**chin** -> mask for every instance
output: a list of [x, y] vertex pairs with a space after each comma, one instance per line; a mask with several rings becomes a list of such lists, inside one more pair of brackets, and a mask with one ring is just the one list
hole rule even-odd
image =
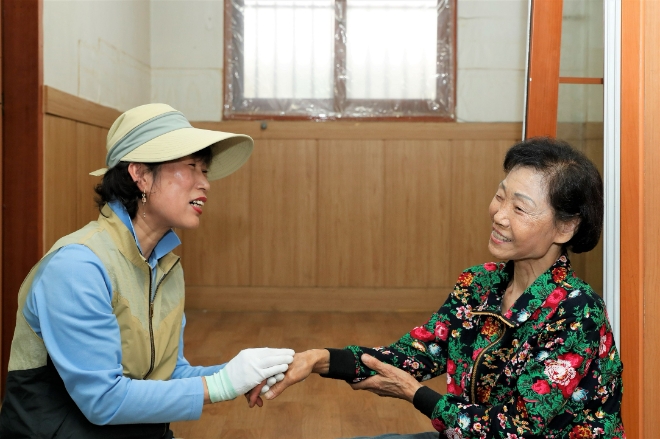
[[491, 254], [494, 258], [494, 259], [498, 261], [502, 261], [510, 259], [505, 252], [502, 251], [492, 244], [492, 242], [489, 242], [488, 247], [488, 249]]

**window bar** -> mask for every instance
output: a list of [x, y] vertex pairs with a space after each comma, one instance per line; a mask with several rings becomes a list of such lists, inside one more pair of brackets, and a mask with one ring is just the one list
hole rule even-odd
[[346, 20], [347, 0], [335, 0], [335, 24], [334, 47], [335, 61], [334, 78], [335, 84], [334, 107], [334, 111], [337, 115], [341, 114], [346, 102], [346, 36], [345, 32], [346, 26]]
[[292, 86], [292, 90], [291, 95], [293, 99], [296, 99], [297, 92], [296, 87], [296, 44], [297, 40], [296, 35], [296, 16], [299, 9], [296, 4], [292, 4], [292, 31], [293, 35], [292, 64], [291, 74]]
[[[231, 90], [227, 90], [225, 97], [226, 107], [233, 107], [233, 111], [241, 111], [241, 98], [244, 94], [244, 54], [244, 50], [241, 39], [231, 38], [232, 33], [241, 35], [244, 35], [244, 15], [245, 5], [244, 0], [226, 1], [225, 16], [225, 26], [226, 40], [231, 41], [231, 46], [224, 46], [228, 52], [225, 58], [235, 65], [236, 70], [228, 79], [231, 84]], [[225, 80], [227, 80], [227, 72], [225, 72]]]

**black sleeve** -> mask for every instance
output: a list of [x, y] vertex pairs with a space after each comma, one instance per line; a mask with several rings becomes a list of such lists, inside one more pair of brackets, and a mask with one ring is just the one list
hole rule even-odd
[[413, 398], [413, 403], [414, 407], [418, 409], [422, 413], [428, 417], [432, 419], [433, 413], [436, 406], [442, 395], [429, 388], [425, 386], [421, 386], [416, 392]]
[[356, 367], [355, 356], [350, 350], [344, 349], [327, 348], [330, 354], [330, 359], [329, 372], [325, 374], [320, 375], [327, 378], [347, 380], [353, 380], [356, 376]]

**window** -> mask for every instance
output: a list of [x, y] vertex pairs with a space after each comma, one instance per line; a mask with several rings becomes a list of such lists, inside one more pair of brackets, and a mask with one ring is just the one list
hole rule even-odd
[[455, 6], [453, 0], [227, 0], [225, 27], [225, 92], [224, 117], [228, 119], [291, 118], [333, 119], [344, 118], [409, 118], [428, 117], [453, 121], [455, 101]]

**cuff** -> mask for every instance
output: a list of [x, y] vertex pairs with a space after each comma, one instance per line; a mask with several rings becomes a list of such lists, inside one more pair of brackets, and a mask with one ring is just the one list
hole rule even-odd
[[326, 348], [330, 354], [330, 359], [329, 370], [327, 374], [322, 374], [321, 377], [346, 380], [352, 380], [356, 378], [356, 362], [354, 354], [350, 351], [345, 349], [340, 349]]
[[442, 395], [427, 387], [423, 386], [418, 389], [415, 394], [413, 398], [413, 404], [418, 410], [432, 420], [433, 412]]

